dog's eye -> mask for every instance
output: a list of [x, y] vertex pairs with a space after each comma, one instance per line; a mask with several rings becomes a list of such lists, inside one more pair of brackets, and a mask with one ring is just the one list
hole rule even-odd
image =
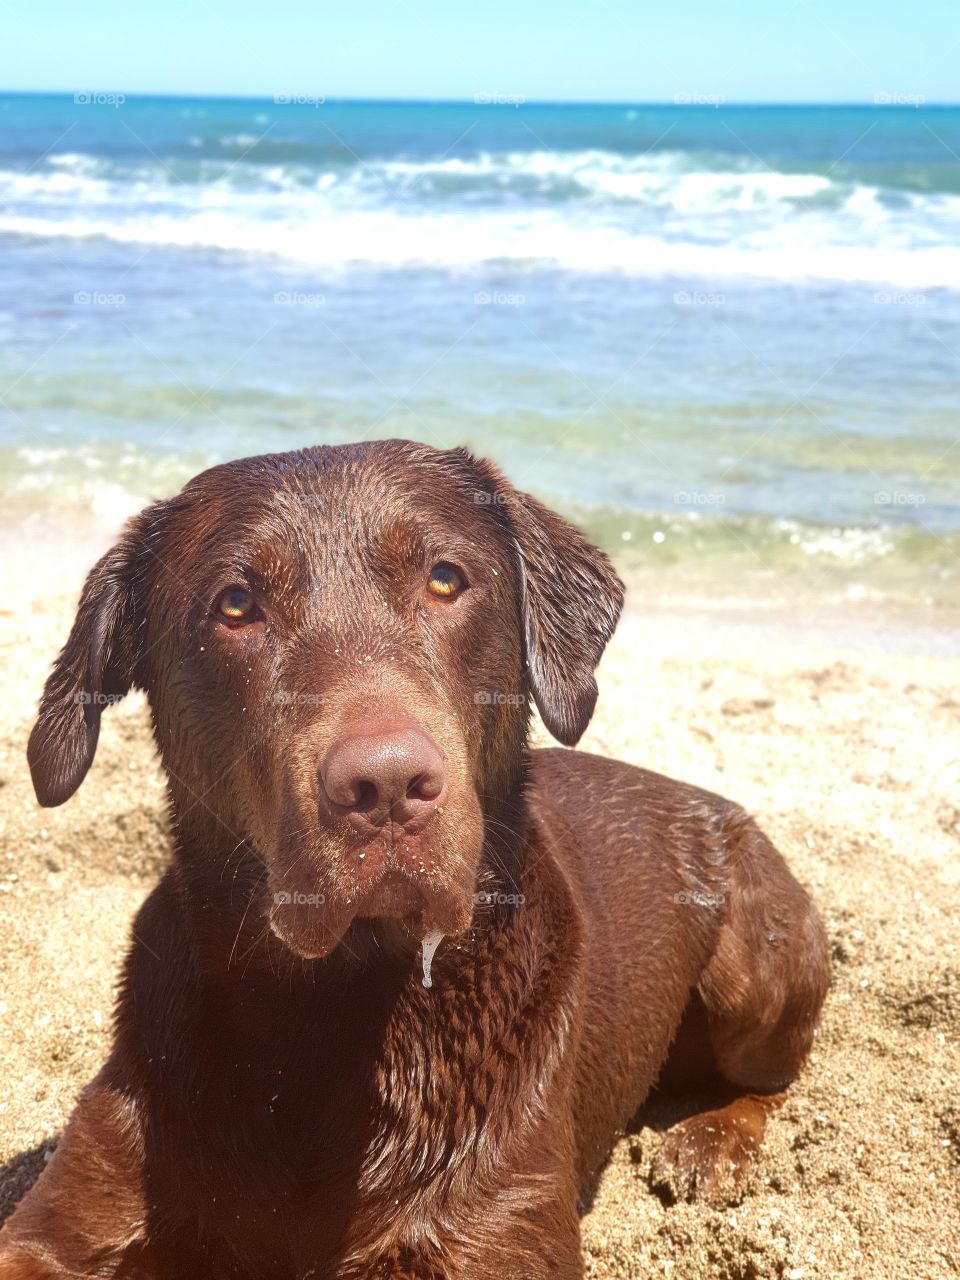
[[445, 563], [436, 564], [431, 570], [428, 579], [428, 590], [436, 597], [449, 600], [458, 595], [465, 585], [463, 577], [453, 566]]
[[256, 613], [256, 604], [250, 593], [240, 587], [231, 587], [222, 592], [216, 601], [216, 612], [224, 620], [233, 624], [237, 624], [252, 621]]

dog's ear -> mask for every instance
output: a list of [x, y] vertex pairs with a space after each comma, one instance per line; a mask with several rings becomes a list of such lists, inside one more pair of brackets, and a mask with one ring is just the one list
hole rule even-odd
[[570, 523], [534, 498], [513, 488], [489, 463], [473, 461], [490, 501], [505, 517], [517, 549], [520, 568], [522, 616], [527, 667], [531, 691], [547, 730], [564, 745], [574, 746], [588, 726], [599, 694], [593, 673], [620, 617], [625, 589], [607, 556], [592, 544]]
[[33, 783], [39, 804], [48, 807], [60, 805], [76, 791], [92, 763], [98, 739], [102, 707], [126, 695], [133, 681], [135, 631], [133, 596], [137, 555], [136, 521], [132, 523], [118, 543], [95, 566], [85, 581], [73, 627], [46, 683], [40, 704], [38, 719], [29, 738], [27, 753]]

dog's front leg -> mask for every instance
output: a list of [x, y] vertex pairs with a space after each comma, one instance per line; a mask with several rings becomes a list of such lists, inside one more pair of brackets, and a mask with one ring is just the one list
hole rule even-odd
[[140, 1280], [151, 1280], [156, 1274], [148, 1259], [146, 1243], [147, 1211], [142, 1191], [143, 1179], [140, 1124], [134, 1103], [122, 1091], [106, 1083], [102, 1074], [83, 1094], [47, 1168], [0, 1231], [0, 1280], [64, 1280], [81, 1276], [110, 1277], [136, 1276]]
[[550, 1193], [541, 1186], [531, 1203], [522, 1204], [529, 1194], [529, 1185], [492, 1199], [484, 1215], [471, 1232], [471, 1247], [459, 1266], [450, 1268], [449, 1280], [582, 1280], [584, 1273], [579, 1220], [574, 1192], [566, 1188]]
[[430, 1260], [397, 1262], [392, 1259], [365, 1267], [363, 1271], [343, 1273], [353, 1280], [391, 1280], [582, 1280], [584, 1275], [579, 1230], [566, 1230], [561, 1238], [552, 1237], [535, 1222], [524, 1226], [522, 1237], [514, 1228], [506, 1235], [497, 1232], [495, 1223], [491, 1223], [487, 1244], [465, 1250], [455, 1247], [440, 1255], [431, 1255]]
[[532, 1174], [528, 1172], [509, 1179], [492, 1193], [479, 1194], [457, 1213], [448, 1215], [447, 1229], [430, 1228], [429, 1239], [399, 1240], [369, 1256], [355, 1255], [348, 1265], [333, 1269], [339, 1280], [582, 1280], [584, 1274], [578, 1217], [574, 1192], [547, 1173]]

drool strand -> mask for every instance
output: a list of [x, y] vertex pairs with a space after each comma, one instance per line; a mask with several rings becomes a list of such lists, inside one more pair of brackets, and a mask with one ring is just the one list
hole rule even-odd
[[434, 955], [444, 935], [440, 930], [430, 930], [423, 938], [421, 942], [423, 975], [422, 986], [429, 989], [432, 985], [431, 968]]

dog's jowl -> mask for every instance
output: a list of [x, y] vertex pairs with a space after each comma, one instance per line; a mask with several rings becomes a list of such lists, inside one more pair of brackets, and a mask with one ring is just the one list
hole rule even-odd
[[532, 708], [559, 742], [572, 748], [587, 727], [597, 696], [594, 671], [621, 612], [622, 586], [608, 560], [573, 527], [466, 452], [382, 442], [246, 459], [209, 470], [137, 517], [88, 577], [72, 631], [44, 691], [28, 754], [40, 804], [65, 803], [91, 768], [104, 707], [135, 686], [147, 692], [169, 791], [175, 841], [171, 866], [138, 915], [122, 978], [112, 1054], [83, 1094], [47, 1168], [0, 1234], [0, 1278], [137, 1277], [146, 1280], [370, 1280], [565, 1280], [583, 1275], [578, 1215], [614, 1142], [653, 1087], [691, 1081], [710, 1102], [666, 1133], [655, 1176], [677, 1195], [723, 1200], [743, 1190], [769, 1118], [809, 1051], [828, 976], [823, 931], [810, 901], [755, 823], [733, 803], [643, 770], [574, 750], [526, 750]]

